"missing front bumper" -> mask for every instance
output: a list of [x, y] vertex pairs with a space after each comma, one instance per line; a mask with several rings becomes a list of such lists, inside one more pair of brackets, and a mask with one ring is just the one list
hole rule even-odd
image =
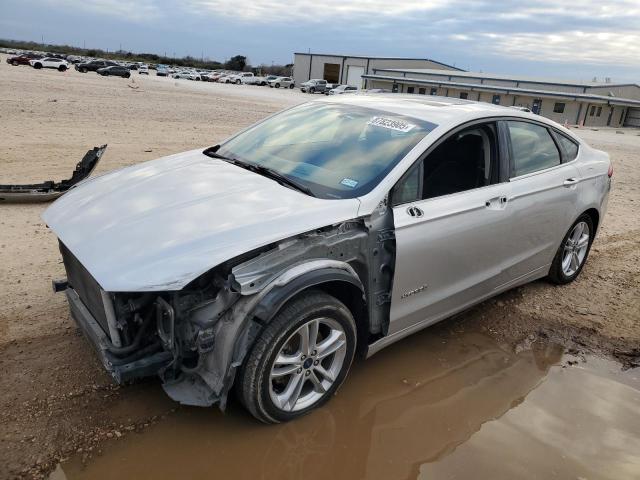
[[121, 384], [131, 380], [157, 375], [159, 371], [167, 366], [171, 361], [173, 357], [169, 351], [161, 351], [139, 359], [126, 363], [111, 354], [109, 350], [113, 345], [105, 332], [81, 300], [74, 288], [67, 288], [65, 291], [70, 307], [71, 316], [96, 349], [98, 356], [106, 370], [110, 372], [117, 383]]

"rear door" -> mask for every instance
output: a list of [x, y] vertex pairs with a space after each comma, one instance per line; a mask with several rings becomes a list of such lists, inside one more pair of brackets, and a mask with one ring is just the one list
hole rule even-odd
[[396, 262], [392, 292], [390, 334], [425, 326], [458, 311], [489, 293], [503, 282], [503, 258], [506, 245], [510, 242], [508, 225], [506, 221], [510, 184], [500, 177], [500, 165], [505, 159], [504, 149], [499, 145], [497, 122], [481, 122], [454, 131], [429, 150], [424, 158], [414, 165], [393, 189], [392, 196], [396, 241]]
[[574, 161], [577, 154], [577, 146], [572, 154], [560, 144], [559, 138], [545, 125], [530, 121], [509, 121], [503, 122], [506, 137], [509, 143], [511, 197], [509, 199], [509, 223], [511, 227], [510, 242], [505, 253], [509, 258], [509, 269], [506, 273], [511, 282], [530, 275], [546, 273], [565, 233], [578, 215], [577, 209], [580, 177]]

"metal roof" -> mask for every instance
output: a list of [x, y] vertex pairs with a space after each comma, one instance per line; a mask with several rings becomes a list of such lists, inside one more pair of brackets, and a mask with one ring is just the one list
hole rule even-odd
[[603, 103], [611, 104], [640, 106], [640, 100], [583, 93], [576, 93], [547, 90], [528, 88], [503, 86], [475, 83], [471, 83], [404, 77], [377, 75], [363, 75], [362, 77], [367, 79], [387, 81], [404, 84], [408, 83], [454, 87], [472, 91], [501, 92], [508, 94], [512, 93], [529, 94], [545, 97], [553, 97], [577, 100], [590, 100]]
[[[523, 82], [550, 85], [559, 85], [579, 87], [606, 87], [635, 86], [640, 88], [640, 85], [633, 83], [617, 83], [607, 82], [555, 79], [525, 76], [511, 75], [505, 75], [490, 73], [461, 71], [454, 76], [485, 80], [493, 80]], [[445, 76], [452, 75], [446, 71], [435, 69], [403, 69], [381, 68], [374, 68], [374, 72], [393, 72]]]
[[373, 60], [391, 60], [426, 61], [445, 66], [454, 71], [464, 72], [464, 70], [454, 66], [435, 60], [427, 58], [396, 57], [393, 56], [389, 57], [355, 55], [335, 54], [307, 52], [294, 52], [294, 55], [315, 56], [322, 56], [344, 58], [351, 58]]

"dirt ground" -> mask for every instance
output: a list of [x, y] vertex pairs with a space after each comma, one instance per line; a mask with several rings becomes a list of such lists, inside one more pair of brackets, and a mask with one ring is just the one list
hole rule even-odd
[[[146, 428], [177, 409], [154, 381], [122, 388], [114, 386], [69, 317], [64, 297], [51, 292], [50, 279], [65, 277], [55, 239], [39, 218], [46, 205], [0, 205], [0, 386], [0, 478], [40, 478], [71, 453], [96, 454], [104, 440]], [[274, 112], [310, 98], [298, 92], [260, 87], [208, 84], [133, 74], [134, 81], [74, 72], [40, 71], [6, 64], [4, 55], [0, 55], [0, 183], [23, 183], [67, 178], [88, 148], [107, 143], [108, 148], [95, 174], [173, 153], [214, 144], [234, 132]], [[540, 336], [559, 342], [574, 353], [586, 352], [614, 357], [627, 367], [640, 365], [640, 132], [631, 130], [577, 130], [593, 146], [607, 151], [613, 159], [615, 184], [608, 212], [581, 277], [571, 285], [559, 287], [540, 281], [502, 295], [442, 324], [439, 328], [483, 331], [516, 350], [524, 349]]]

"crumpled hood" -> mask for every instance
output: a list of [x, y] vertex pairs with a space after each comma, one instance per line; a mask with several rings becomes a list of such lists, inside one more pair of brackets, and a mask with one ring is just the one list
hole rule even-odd
[[251, 250], [284, 238], [357, 217], [359, 200], [326, 200], [314, 198], [281, 185], [274, 181], [221, 160], [207, 157], [199, 150], [183, 153], [112, 172], [81, 183], [52, 204], [41, 217], [107, 292], [177, 290], [220, 263]]

